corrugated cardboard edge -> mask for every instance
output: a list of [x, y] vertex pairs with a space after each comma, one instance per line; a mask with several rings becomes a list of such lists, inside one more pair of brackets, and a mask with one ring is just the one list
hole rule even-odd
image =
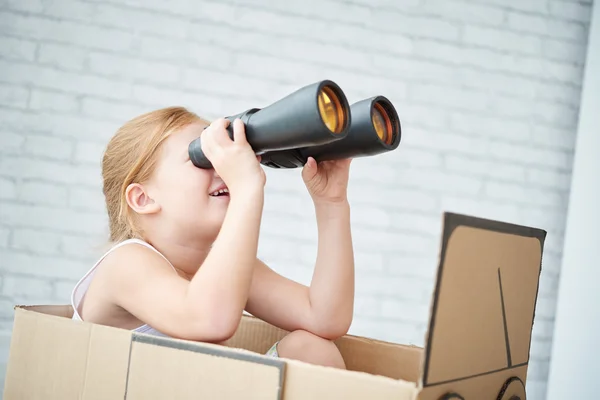
[[[86, 347], [87, 352], [85, 356], [86, 361], [81, 382], [72, 382], [72, 386], [76, 387], [75, 391], [85, 398], [87, 385], [90, 343], [92, 332], [96, 329], [127, 337], [127, 348], [122, 349], [129, 352], [125, 357], [126, 363], [123, 369], [124, 388], [119, 391], [120, 395], [127, 399], [127, 389], [129, 382], [129, 376], [131, 364], [131, 352], [135, 343], [158, 346], [166, 348], [249, 362], [276, 368], [278, 372], [276, 392], [276, 399], [283, 399], [283, 394], [286, 364], [284, 360], [269, 357], [239, 348], [230, 348], [208, 343], [194, 342], [177, 339], [160, 337], [137, 333], [127, 330], [94, 324], [80, 321], [71, 322], [71, 316], [63, 311], [67, 309], [66, 305], [17, 305], [13, 306], [15, 323], [19, 325], [24, 318], [28, 318], [34, 314], [48, 322], [55, 321], [61, 323], [70, 323], [77, 324], [77, 330], [86, 327], [88, 343]], [[4, 391], [4, 395], [17, 393], [21, 393], [13, 380], [16, 376], [13, 370], [19, 362], [35, 362], [28, 356], [26, 360], [20, 359], [16, 343], [19, 339], [14, 335], [11, 340]], [[97, 394], [92, 394], [96, 398]]]
[[[79, 321], [75, 322], [71, 320], [67, 305], [16, 305], [15, 310], [15, 320], [18, 325], [26, 321], [45, 321], [44, 324], [50, 324], [54, 321], [68, 329], [91, 332], [98, 328], [104, 335], [113, 336], [116, 332], [121, 338], [119, 357], [122, 361], [117, 371], [119, 384], [110, 390], [110, 398], [127, 398], [127, 386], [129, 382], [129, 369], [132, 365], [136, 345], [147, 346], [159, 346], [163, 349], [188, 351], [235, 360], [255, 362], [276, 370], [279, 375], [274, 378], [271, 398], [294, 400], [310, 398], [327, 399], [338, 396], [368, 398], [375, 393], [381, 398], [392, 399], [415, 400], [418, 393], [417, 383], [364, 372], [340, 370], [334, 368], [317, 366], [293, 360], [273, 358], [238, 347], [229, 348], [214, 344], [190, 342], [178, 339], [158, 337]], [[12, 397], [6, 398], [23, 398], [35, 393], [49, 399], [72, 397], [100, 399], [107, 398], [104, 386], [99, 386], [102, 376], [95, 374], [93, 382], [87, 382], [87, 372], [81, 369], [70, 372], [63, 376], [66, 387], [59, 390], [53, 388], [48, 392], [42, 392], [48, 387], [35, 387], [21, 381], [23, 367], [12, 371], [10, 385]], [[9, 357], [31, 364], [36, 362], [38, 355], [22, 352], [25, 348], [21, 347]], [[36, 373], [39, 378], [44, 379], [46, 368], [53, 368], [55, 352], [47, 358], [44, 368]], [[45, 337], [43, 333], [31, 331], [34, 342]], [[80, 343], [77, 347], [77, 354], [82, 354], [84, 347], [89, 350], [89, 343], [86, 347]], [[84, 376], [79, 373], [77, 380], [72, 380], [71, 372], [82, 372]], [[359, 341], [370, 342], [377, 342], [373, 339], [356, 337]], [[89, 364], [89, 352], [84, 357]], [[10, 363], [9, 368], [15, 367], [17, 363]], [[34, 375], [26, 379], [35, 379]]]
[[[540, 242], [540, 250], [542, 255], [547, 232], [541, 229], [500, 221], [449, 212], [445, 212], [443, 222], [443, 231], [435, 287], [432, 298], [430, 317], [425, 343], [422, 363], [421, 374], [418, 384], [419, 389], [422, 390], [433, 385], [427, 383], [427, 378], [429, 370], [431, 344], [433, 337], [436, 320], [436, 315], [439, 299], [439, 291], [442, 280], [445, 258], [449, 240], [454, 231], [461, 226], [476, 228], [497, 232], [532, 238], [537, 238]], [[535, 303], [536, 305], [539, 293], [539, 280], [542, 268], [541, 262], [540, 264], [535, 291]], [[480, 375], [463, 377], [457, 380], [466, 380], [501, 371], [491, 371]], [[535, 316], [535, 304], [531, 322], [531, 329], [533, 327]], [[434, 383], [438, 386], [447, 382]], [[531, 348], [531, 337], [529, 343], [529, 353]], [[529, 355], [528, 360], [524, 365], [525, 367], [529, 361]], [[520, 367], [515, 365], [513, 368]]]

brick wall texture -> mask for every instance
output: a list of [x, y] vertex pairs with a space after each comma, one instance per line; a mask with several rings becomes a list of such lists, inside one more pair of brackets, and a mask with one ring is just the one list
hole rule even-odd
[[[453, 211], [540, 227], [549, 231], [534, 327], [528, 383], [529, 399], [542, 400], [545, 394], [580, 95], [592, 1], [542, 0], [376, 0], [277, 2], [254, 0], [198, 1], [116, 0], [1, 0], [0, 5], [0, 331], [5, 334], [1, 353], [5, 358], [12, 322], [12, 306], [17, 303], [67, 303], [72, 287], [94, 262], [106, 240], [107, 222], [101, 190], [100, 161], [104, 145], [122, 122], [140, 113], [166, 105], [183, 105], [209, 118], [240, 112], [253, 106], [263, 107], [303, 85], [327, 78], [339, 83], [351, 102], [380, 93], [388, 97], [397, 106], [403, 125], [403, 141], [397, 152], [353, 162], [349, 189], [357, 272], [356, 314], [351, 333], [397, 342], [423, 345], [439, 246], [442, 211]], [[316, 225], [311, 202], [298, 171], [269, 171], [259, 256], [284, 275], [308, 284], [316, 254]]]

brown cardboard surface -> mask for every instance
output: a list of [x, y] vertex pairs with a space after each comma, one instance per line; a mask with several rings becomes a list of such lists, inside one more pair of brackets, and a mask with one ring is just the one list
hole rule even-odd
[[[401, 379], [412, 382], [417, 382], [420, 375], [420, 368], [423, 351], [421, 347], [391, 343], [383, 341], [351, 335], [347, 335], [335, 341], [349, 370], [384, 376], [394, 379]], [[233, 337], [224, 343], [226, 346], [241, 348], [263, 354], [277, 341], [283, 338], [288, 333], [253, 316], [244, 316], [243, 322]]]
[[126, 393], [126, 399], [195, 399], [199, 398], [254, 399], [277, 400], [282, 398], [283, 372], [285, 362], [238, 351], [226, 350], [216, 345], [197, 345], [193, 343], [161, 338], [155, 338], [144, 335], [135, 336], [132, 343]]
[[439, 400], [444, 394], [451, 393], [458, 393], [466, 400], [525, 400], [525, 397], [514, 399], [510, 397], [498, 397], [505, 382], [513, 377], [517, 377], [521, 382], [525, 383], [527, 372], [527, 365], [510, 369], [506, 369], [490, 374], [482, 375], [463, 380], [455, 381], [443, 384], [430, 386], [423, 389], [418, 398], [420, 400]]
[[155, 337], [141, 334], [135, 334], [130, 331], [71, 320], [72, 307], [66, 306], [48, 306], [16, 307], [15, 320], [3, 399], [99, 399], [118, 398], [135, 399], [168, 398], [175, 394], [177, 399], [216, 398], [234, 399], [239, 398], [281, 399], [285, 363], [281, 360], [261, 356], [247, 351], [210, 344]]
[[283, 338], [288, 333], [284, 330], [280, 329], [257, 318], [247, 315], [243, 315], [243, 323], [240, 324], [234, 336], [222, 344], [229, 347], [236, 348], [241, 348], [261, 354], [265, 354], [272, 345]]
[[394, 379], [417, 383], [419, 381], [421, 361], [423, 354], [423, 348], [417, 346], [397, 344], [366, 338], [351, 335], [347, 335], [335, 341], [345, 361], [346, 367], [350, 370], [364, 372], [375, 375], [380, 375]]
[[[243, 348], [261, 348], [260, 332], [276, 334], [278, 329], [252, 317], [244, 317], [240, 328], [229, 345], [235, 344], [236, 348], [137, 334], [124, 330], [71, 320], [72, 310], [69, 305], [16, 307], [14, 338], [11, 348], [4, 399], [42, 398], [47, 399], [98, 399], [115, 398], [136, 399], [188, 398], [253, 399], [331, 399], [333, 395], [349, 399], [363, 399], [375, 390], [382, 398], [414, 400], [417, 394], [416, 383], [360, 372], [321, 367], [291, 360], [275, 359], [252, 352]], [[352, 342], [360, 346], [376, 345], [372, 356], [383, 354], [382, 350], [396, 347], [398, 352], [406, 350], [411, 362], [403, 367], [414, 369], [409, 374], [419, 372], [415, 357], [421, 352], [410, 346], [400, 346], [373, 340], [350, 337], [341, 341], [347, 355], [353, 352]], [[394, 361], [389, 355], [399, 354], [392, 350], [382, 362], [390, 364]], [[39, 365], [38, 370], [30, 371], [32, 365]]]
[[346, 362], [348, 371], [316, 366], [292, 360], [276, 359], [264, 356], [268, 348], [287, 333], [254, 317], [244, 316], [236, 334], [222, 346], [137, 334], [130, 331], [71, 320], [73, 309], [67, 305], [20, 306], [15, 308], [15, 318], [5, 385], [4, 399], [109, 399], [217, 398], [228, 400], [243, 398], [294, 400], [343, 398], [350, 399], [439, 400], [444, 394], [457, 393], [465, 400], [496, 400], [506, 382], [512, 379], [507, 393], [522, 393], [526, 380], [532, 327], [545, 234], [542, 230], [461, 215], [446, 213], [437, 275], [425, 348], [391, 343], [350, 335], [337, 339], [336, 343]]
[[[489, 382], [496, 388], [498, 382], [488, 379], [470, 379], [486, 375], [501, 376], [495, 373], [509, 370], [508, 375], [525, 371], [528, 362], [532, 326], [537, 295], [545, 231], [517, 225], [447, 213], [445, 217], [442, 247], [425, 354], [422, 385], [426, 388], [437, 385], [468, 380], [470, 389], [478, 386], [475, 382]], [[479, 394], [493, 392], [492, 388], [480, 387]], [[526, 374], [520, 378], [525, 382]]]
[[[128, 356], [130, 344], [130, 333], [126, 331], [118, 331], [103, 326], [93, 325], [90, 330], [90, 340], [88, 345], [87, 364], [83, 390], [83, 398], [88, 399], [101, 400], [120, 397], [125, 389], [125, 382], [123, 379], [127, 371], [128, 363]], [[107, 385], [106, 382], [113, 382]]]
[[285, 400], [330, 400], [334, 399], [355, 400], [416, 400], [418, 393], [415, 383], [378, 376], [365, 373], [326, 368], [293, 361], [287, 361], [286, 374], [284, 393], [285, 393]]
[[121, 378], [126, 374], [130, 332], [123, 330], [116, 330], [103, 326], [87, 324], [74, 324], [69, 318], [70, 306], [33, 307], [37, 312], [33, 312], [20, 308], [15, 309], [15, 320], [7, 369], [3, 399], [48, 398], [78, 398], [82, 396], [87, 399], [104, 399], [122, 395], [126, 382]]
[[90, 327], [81, 325], [74, 328], [67, 318], [57, 322], [55, 318], [41, 314], [27, 313], [17, 308], [16, 312], [5, 382], [4, 399], [42, 399], [50, 393], [56, 393], [62, 395], [66, 399], [79, 397], [84, 385], [87, 362], [87, 351], [89, 343]]

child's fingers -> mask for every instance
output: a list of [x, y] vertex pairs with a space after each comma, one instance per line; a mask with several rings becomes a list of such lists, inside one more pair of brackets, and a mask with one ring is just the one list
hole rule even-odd
[[302, 175], [305, 180], [309, 180], [311, 179], [316, 175], [318, 170], [316, 161], [313, 157], [309, 157], [302, 170]]
[[233, 125], [233, 133], [234, 139], [233, 137], [234, 142], [241, 144], [246, 144], [247, 142], [246, 136], [245, 133], [245, 126], [243, 122], [239, 119], [235, 119]]
[[215, 127], [215, 129], [213, 133], [213, 137], [215, 145], [221, 147], [227, 146], [231, 144], [231, 140], [228, 133], [227, 128], [230, 124], [230, 120], [224, 120], [225, 122]]

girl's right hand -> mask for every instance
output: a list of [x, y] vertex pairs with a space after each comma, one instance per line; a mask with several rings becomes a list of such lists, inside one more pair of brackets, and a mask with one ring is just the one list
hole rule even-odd
[[237, 193], [238, 191], [263, 189], [266, 182], [266, 175], [259, 162], [260, 157], [256, 156], [246, 139], [244, 123], [238, 118], [233, 123], [233, 141], [229, 136], [226, 128], [230, 125], [230, 121], [224, 118], [220, 118], [215, 121], [201, 133], [201, 144], [203, 152], [212, 164], [216, 172], [223, 180], [231, 193]]

